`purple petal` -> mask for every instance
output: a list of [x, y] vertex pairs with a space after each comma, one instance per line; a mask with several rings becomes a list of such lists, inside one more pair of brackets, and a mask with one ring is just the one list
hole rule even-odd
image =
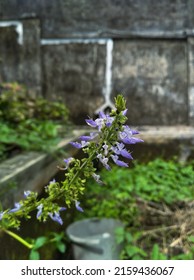
[[111, 168], [108, 164], [108, 158], [102, 156], [102, 154], [98, 154], [97, 157], [103, 165], [107, 170], [111, 170]]
[[109, 151], [109, 146], [106, 144], [105, 144], [102, 146], [104, 150], [104, 155], [107, 156]]
[[79, 201], [75, 201], [75, 206], [78, 211], [83, 212], [85, 211], [79, 206], [80, 204], [80, 202]]
[[89, 143], [90, 142], [82, 141], [80, 142], [82, 143], [74, 142], [70, 142], [70, 144], [79, 149], [84, 147], [88, 145]]
[[20, 203], [16, 203], [14, 204], [15, 206], [16, 207], [10, 210], [9, 209], [9, 213], [13, 213], [19, 211], [22, 205]]
[[122, 111], [122, 113], [125, 117], [126, 116], [128, 109], [124, 109], [126, 110]]
[[62, 207], [58, 210], [60, 211], [64, 211], [68, 208], [65, 207]]
[[116, 145], [118, 146], [112, 146], [112, 150], [113, 150], [115, 154], [120, 155], [121, 155], [126, 158], [131, 159], [133, 159], [130, 153], [125, 149], [125, 145], [122, 143], [116, 142]]
[[131, 138], [125, 138], [121, 139], [123, 143], [128, 144], [134, 144], [142, 142], [144, 142], [142, 139], [133, 137], [129, 137]]
[[70, 142], [70, 144], [76, 148], [80, 149], [81, 147], [82, 149], [82, 145], [80, 143], [76, 142]]
[[95, 121], [91, 119], [87, 119], [85, 120], [88, 125], [92, 127], [96, 127], [97, 125]]
[[119, 166], [124, 167], [128, 167], [128, 164], [123, 161], [119, 160], [117, 155], [111, 155], [112, 158], [116, 165], [117, 164]]
[[0, 214], [0, 220], [2, 220], [4, 214], [5, 213], [1, 211]]
[[55, 214], [51, 213], [48, 214], [52, 220], [60, 224], [61, 226], [63, 223], [63, 221], [61, 217], [60, 216], [59, 212], [55, 212], [53, 213]]
[[79, 138], [84, 141], [89, 141], [94, 139], [98, 134], [97, 132], [93, 132], [91, 133], [89, 134], [91, 135], [84, 136], [80, 136]]
[[133, 159], [133, 158], [129, 152], [127, 150], [123, 149], [124, 150], [121, 150], [120, 154], [124, 157], [129, 159]]
[[107, 117], [106, 124], [107, 127], [110, 127], [112, 124], [114, 120], [114, 118], [112, 117]]
[[43, 204], [41, 204], [37, 206], [38, 211], [36, 217], [37, 219], [41, 216], [43, 207]]
[[103, 183], [100, 179], [100, 175], [98, 175], [94, 173], [93, 172], [92, 176], [98, 184], [103, 184]]
[[122, 132], [119, 133], [120, 140], [124, 143], [127, 144], [135, 144], [139, 142], [143, 142], [144, 141], [138, 138], [132, 137], [134, 134], [138, 134], [139, 133], [135, 130], [131, 130], [127, 125], [122, 127], [124, 128]]
[[88, 141], [92, 140], [92, 137], [90, 136], [81, 136], [78, 138], [84, 141]]
[[54, 179], [50, 181], [49, 184], [53, 184], [56, 183], [56, 180]]
[[73, 159], [73, 157], [68, 157], [70, 158], [64, 159], [64, 162], [66, 166], [65, 170], [66, 169], [67, 169], [72, 161]]
[[99, 112], [99, 117], [103, 119], [107, 118], [106, 117], [105, 113], [102, 111]]
[[135, 134], [139, 134], [139, 131], [135, 130], [131, 130], [132, 134], [134, 135]]
[[27, 198], [31, 193], [31, 191], [24, 191], [24, 197]]

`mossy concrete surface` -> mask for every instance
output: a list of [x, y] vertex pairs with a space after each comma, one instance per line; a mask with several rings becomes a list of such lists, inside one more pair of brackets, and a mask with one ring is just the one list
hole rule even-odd
[[61, 161], [63, 161], [62, 155], [57, 156], [57, 152], [64, 151], [64, 157], [72, 156], [78, 151], [70, 145], [69, 142], [73, 141], [83, 134], [83, 130], [72, 130], [72, 135], [60, 142], [53, 153], [49, 153], [47, 154], [39, 152], [24, 152], [14, 157], [4, 161], [0, 165], [0, 199], [3, 207], [13, 207], [14, 203], [23, 198], [24, 189], [25, 190], [37, 191], [39, 194], [47, 183], [60, 170], [56, 167], [61, 165]]

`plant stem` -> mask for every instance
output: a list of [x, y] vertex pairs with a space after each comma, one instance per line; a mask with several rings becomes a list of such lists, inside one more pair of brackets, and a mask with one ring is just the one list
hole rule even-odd
[[29, 249], [32, 249], [33, 247], [33, 245], [29, 243], [21, 237], [15, 233], [11, 231], [7, 230], [3, 228], [1, 229], [6, 233], [11, 236], [22, 244]]

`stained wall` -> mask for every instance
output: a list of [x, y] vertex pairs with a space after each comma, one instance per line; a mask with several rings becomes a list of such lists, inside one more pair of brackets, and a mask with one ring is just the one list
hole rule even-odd
[[69, 107], [73, 121], [78, 124], [84, 124], [83, 119], [87, 116], [92, 116], [102, 109], [111, 108], [116, 94], [122, 92], [127, 99], [129, 124], [138, 125], [190, 125], [194, 123], [194, 1], [190, 0], [159, 1], [151, 0], [101, 0], [97, 1], [83, 0], [52, 0], [48, 1], [12, 0], [0, 0], [0, 81], [16, 81], [26, 84], [31, 90], [32, 94], [41, 95], [51, 100], [59, 98]]

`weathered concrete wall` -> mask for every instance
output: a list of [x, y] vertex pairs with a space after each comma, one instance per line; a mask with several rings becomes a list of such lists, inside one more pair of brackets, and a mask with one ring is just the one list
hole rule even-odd
[[96, 108], [103, 103], [103, 98], [101, 94], [102, 89], [105, 83], [104, 79], [105, 79], [106, 46], [104, 44], [90, 43], [80, 43], [82, 44], [74, 43], [65, 43], [67, 44], [49, 45], [42, 46], [43, 87], [43, 91], [49, 99], [53, 100], [60, 96], [71, 110], [72, 119], [79, 122], [84, 120], [88, 114], [92, 115]]
[[42, 89], [41, 80], [41, 68], [40, 45], [40, 31], [39, 20], [35, 19], [25, 19], [27, 20], [14, 21], [16, 20], [6, 21], [0, 21], [0, 81], [4, 82], [17, 81], [26, 85], [32, 93], [41, 94]]
[[123, 93], [127, 98], [129, 106], [129, 112], [128, 114], [130, 122], [140, 125], [146, 124], [159, 125], [170, 124], [168, 125], [184, 124], [188, 123], [188, 111], [187, 82], [187, 44], [183, 40], [183, 42], [172, 40], [165, 41], [161, 40], [123, 40], [115, 41], [114, 47], [113, 60], [113, 82], [114, 80], [113, 92], [117, 92], [117, 89], [123, 89]]
[[[72, 119], [79, 125], [87, 115], [91, 116], [101, 108], [111, 107], [114, 96], [121, 90], [126, 97], [130, 108], [128, 112], [129, 122], [135, 125], [167, 125], [190, 124], [194, 123], [194, 84], [193, 80], [194, 66], [193, 60], [194, 16], [194, 0], [159, 1], [151, 0], [101, 0], [97, 1], [83, 0], [52, 0], [48, 1], [28, 0], [0, 0], [0, 79], [6, 81], [17, 80], [26, 84], [37, 94], [41, 94], [50, 99], [61, 97], [70, 109]], [[6, 27], [2, 24], [11, 21], [17, 21], [22, 24], [23, 33], [19, 35], [14, 26]]]
[[16, 33], [15, 26], [5, 27], [0, 27], [0, 78], [2, 81], [11, 80], [16, 80], [20, 81], [21, 79], [20, 63], [21, 61], [21, 45], [18, 44], [18, 34]]
[[97, 37], [107, 36], [113, 37], [132, 36], [136, 34], [160, 34], [163, 36], [168, 36], [171, 34], [180, 35], [191, 27], [192, 17], [192, 0], [175, 0], [171, 1], [167, 0], [158, 1], [152, 0], [100, 0], [96, 1], [86, 0], [40, 0], [23, 0], [1, 0], [2, 9], [1, 14], [4, 19], [8, 19], [19, 18], [27, 14], [36, 14], [41, 20], [43, 37], [47, 38], [82, 37], [92, 36]]

